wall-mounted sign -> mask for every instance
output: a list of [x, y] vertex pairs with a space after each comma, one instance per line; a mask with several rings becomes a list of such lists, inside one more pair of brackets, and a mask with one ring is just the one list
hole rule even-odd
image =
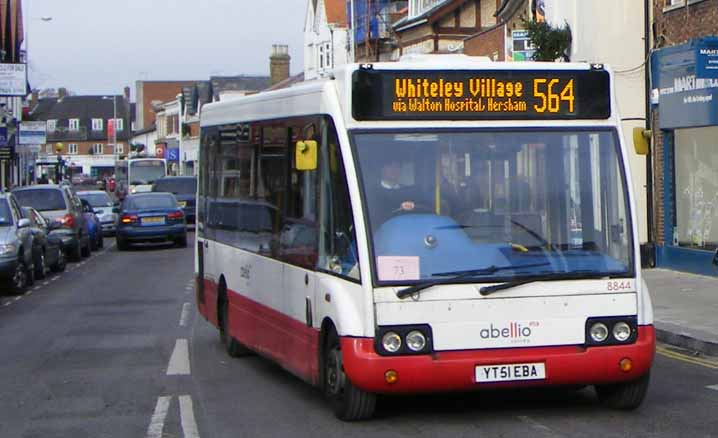
[[708, 37], [700, 40], [696, 45], [695, 53], [696, 59], [696, 63], [695, 65], [697, 78], [710, 78], [714, 79], [718, 78], [718, 38], [712, 38]]
[[8, 147], [8, 132], [7, 127], [3, 126], [0, 126], [0, 148], [7, 147]]
[[27, 72], [25, 64], [4, 64], [0, 64], [0, 96], [27, 96]]
[[166, 159], [169, 161], [179, 161], [179, 148], [167, 148], [166, 151]]
[[527, 30], [512, 30], [512, 38], [511, 57], [513, 61], [528, 61], [532, 60], [535, 50], [530, 41]]
[[39, 122], [29, 122], [21, 122], [19, 129], [19, 144], [26, 145], [40, 145], [46, 143], [46, 122], [41, 121]]

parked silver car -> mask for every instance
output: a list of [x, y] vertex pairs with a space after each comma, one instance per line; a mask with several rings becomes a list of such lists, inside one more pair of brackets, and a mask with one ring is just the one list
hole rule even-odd
[[0, 281], [2, 285], [1, 290], [8, 290], [12, 293], [19, 293], [34, 282], [34, 274], [32, 233], [30, 227], [31, 223], [29, 219], [23, 217], [20, 207], [15, 198], [9, 193], [0, 193]]
[[105, 236], [114, 236], [116, 231], [118, 219], [118, 215], [112, 211], [115, 205], [110, 197], [105, 191], [97, 190], [93, 190], [91, 191], [79, 191], [75, 193], [81, 198], [79, 199], [87, 200], [93, 209], [100, 221], [102, 229], [102, 234]]

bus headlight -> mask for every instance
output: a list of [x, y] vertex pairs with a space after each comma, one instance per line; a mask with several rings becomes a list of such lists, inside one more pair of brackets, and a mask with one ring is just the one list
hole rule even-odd
[[614, 337], [617, 341], [624, 342], [630, 338], [631, 334], [631, 327], [627, 323], [623, 322], [619, 322], [614, 325], [612, 332]]
[[406, 344], [409, 349], [415, 352], [420, 351], [424, 349], [426, 345], [426, 338], [423, 333], [417, 330], [413, 330], [406, 335]]
[[382, 338], [382, 345], [385, 350], [390, 353], [394, 353], [398, 352], [401, 347], [402, 343], [401, 338], [397, 333], [393, 332], [386, 332]]
[[594, 342], [603, 342], [607, 339], [609, 331], [606, 325], [600, 322], [592, 325], [590, 329], [590, 336]]

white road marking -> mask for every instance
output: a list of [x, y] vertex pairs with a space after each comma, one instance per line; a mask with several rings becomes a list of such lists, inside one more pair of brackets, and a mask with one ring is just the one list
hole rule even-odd
[[25, 296], [29, 296], [32, 295], [34, 289], [32, 290], [31, 290], [25, 293]]
[[22, 297], [20, 296], [16, 297], [12, 300], [15, 302], [19, 301]]
[[706, 387], [706, 388], [718, 391], [718, 384], [714, 385], [710, 385]]
[[164, 424], [171, 400], [172, 396], [160, 396], [158, 400], [148, 428], [146, 438], [162, 438], [163, 432]]
[[11, 303], [11, 302], [6, 302], [2, 305], [6, 307], [12, 304]]
[[33, 291], [39, 290], [41, 287], [39, 284], [37, 287], [36, 285], [33, 289]]
[[179, 396], [180, 414], [182, 430], [183, 430], [184, 438], [198, 438], [200, 437], [193, 410], [193, 403], [191, 398], [188, 394], [187, 395]]
[[48, 281], [46, 281], [41, 284], [44, 286], [49, 285], [50, 282]]
[[188, 342], [187, 339], [181, 339], [176, 339], [176, 343], [173, 352], [171, 356], [166, 374], [169, 375], [187, 375], [191, 374], [190, 368]]
[[179, 324], [182, 328], [186, 326], [190, 310], [190, 303], [186, 302], [187, 303], [184, 303], [182, 308], [180, 321]]
[[542, 424], [528, 416], [516, 416], [519, 420], [527, 424], [535, 430], [540, 431], [547, 434], [551, 436], [561, 436], [554, 432], [551, 428]]

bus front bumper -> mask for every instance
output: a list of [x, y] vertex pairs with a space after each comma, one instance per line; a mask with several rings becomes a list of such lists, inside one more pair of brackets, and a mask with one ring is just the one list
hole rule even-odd
[[[598, 347], [568, 346], [435, 352], [428, 355], [406, 356], [380, 356], [375, 352], [373, 339], [343, 337], [341, 341], [343, 364], [346, 374], [355, 386], [366, 391], [377, 393], [409, 393], [477, 390], [485, 388], [501, 388], [552, 385], [581, 385], [614, 383], [635, 380], [650, 370], [655, 352], [655, 331], [653, 326], [639, 326], [637, 342], [629, 345]], [[475, 370], [477, 366], [486, 365], [519, 364], [525, 363], [545, 363], [546, 379], [489, 383], [476, 383]], [[618, 363], [627, 358], [632, 361], [631, 371], [622, 371]], [[387, 383], [385, 376], [389, 370], [395, 371], [398, 377], [395, 383]]]

